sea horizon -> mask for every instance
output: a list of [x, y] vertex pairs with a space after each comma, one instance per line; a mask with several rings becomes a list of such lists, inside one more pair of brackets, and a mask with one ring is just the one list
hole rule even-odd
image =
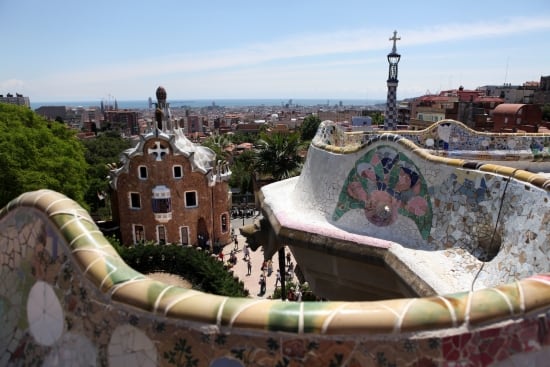
[[[333, 106], [342, 104], [342, 106], [370, 106], [385, 103], [385, 100], [377, 99], [310, 99], [279, 99], [275, 98], [255, 99], [237, 99], [224, 98], [220, 99], [179, 99], [167, 101], [171, 108], [179, 108], [183, 107], [192, 108], [198, 108], [212, 106], [222, 107], [283, 106], [292, 102], [292, 106], [301, 106], [305, 107], [318, 106]], [[111, 105], [115, 103], [114, 99], [110, 100], [78, 101], [30, 102], [33, 110], [43, 106], [93, 107], [99, 107], [103, 101], [104, 105]], [[119, 109], [149, 109], [149, 101], [145, 99], [143, 100], [116, 100]]]

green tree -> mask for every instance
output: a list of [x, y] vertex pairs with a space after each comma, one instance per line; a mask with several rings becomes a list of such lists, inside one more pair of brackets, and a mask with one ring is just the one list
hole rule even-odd
[[232, 155], [225, 149], [231, 144], [231, 140], [225, 135], [220, 135], [216, 134], [209, 137], [202, 142], [202, 145], [207, 147], [213, 150], [216, 155], [216, 161], [229, 161]]
[[375, 125], [383, 125], [384, 123], [384, 115], [380, 112], [376, 111], [378, 112], [374, 112], [370, 115], [372, 119], [372, 124]]
[[314, 115], [308, 115], [304, 120], [301, 126], [300, 133], [301, 131], [301, 140], [304, 141], [309, 141], [313, 139], [321, 122], [321, 120], [318, 116]]
[[84, 147], [76, 137], [74, 132], [68, 129], [65, 125], [55, 121], [47, 121], [26, 107], [0, 103], [0, 168], [0, 207], [4, 207], [12, 199], [25, 192], [46, 188], [54, 190], [64, 194], [73, 199], [87, 209], [84, 196], [88, 186], [86, 172], [88, 167], [84, 157]]
[[244, 150], [241, 154], [234, 157], [231, 167], [232, 174], [229, 183], [230, 187], [239, 188], [241, 193], [253, 192], [253, 179], [254, 167], [256, 159], [256, 152], [253, 150]]
[[90, 207], [91, 212], [96, 212], [104, 203], [99, 198], [97, 194], [108, 191], [108, 182], [107, 178], [108, 172], [107, 164], [112, 163], [117, 163], [122, 152], [132, 146], [131, 142], [127, 139], [122, 138], [118, 132], [112, 131], [106, 131], [91, 139], [84, 140], [82, 144], [86, 147], [85, 158], [89, 166], [87, 173], [89, 181], [89, 188], [85, 195], [85, 200]]
[[274, 133], [270, 134], [262, 134], [261, 138], [258, 142], [259, 148], [257, 151], [255, 166], [257, 173], [264, 176], [270, 176], [273, 180], [277, 181], [299, 175], [302, 165], [302, 158], [299, 154], [301, 146], [300, 144], [299, 133], [293, 133], [289, 134], [281, 133]]

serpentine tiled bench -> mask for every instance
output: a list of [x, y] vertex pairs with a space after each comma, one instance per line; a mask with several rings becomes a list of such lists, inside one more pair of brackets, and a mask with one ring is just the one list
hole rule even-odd
[[[484, 288], [430, 296], [372, 301], [289, 302], [217, 296], [158, 282], [128, 267], [103, 236], [87, 212], [71, 199], [48, 189], [22, 194], [0, 211], [0, 348], [0, 365], [25, 365], [246, 366], [456, 366], [462, 365], [487, 366], [545, 365], [550, 355], [550, 275], [529, 263], [533, 259], [517, 259], [517, 272], [523, 276], [494, 284], [500, 277], [483, 279]], [[377, 158], [364, 152], [370, 149], [381, 157], [396, 151], [407, 164], [419, 164], [426, 178], [432, 165], [443, 165], [445, 172], [460, 173], [461, 177], [447, 177], [466, 201], [481, 202], [468, 191], [474, 186], [464, 185], [463, 177], [485, 177], [486, 182], [500, 182], [497, 193], [505, 192], [510, 204], [524, 196], [541, 203], [521, 201], [521, 208], [506, 207], [527, 223], [517, 236], [524, 248], [526, 241], [542, 247], [547, 244], [546, 234], [547, 212], [537, 213], [535, 220], [527, 215], [528, 204], [544, 206], [547, 201], [548, 182], [542, 176], [495, 165], [477, 165], [473, 170], [467, 161], [433, 156], [404, 139], [392, 135], [374, 140], [353, 160], [365, 175]], [[398, 242], [345, 231], [353, 222], [343, 205], [339, 211], [330, 211], [329, 218], [342, 226], [325, 229], [314, 215], [296, 231], [318, 231], [309, 237], [315, 242], [322, 236], [341, 235], [343, 241], [375, 245], [384, 250], [399, 246]], [[300, 178], [265, 187], [266, 213], [278, 222], [280, 233], [291, 230], [296, 224], [272, 203], [276, 193], [298, 187]], [[409, 219], [419, 235], [408, 244], [409, 252], [419, 247], [431, 234], [424, 221]], [[427, 215], [426, 202], [408, 196], [406, 208], [422, 218]], [[330, 196], [348, 206], [351, 199], [340, 196], [342, 185], [330, 192], [309, 194], [306, 198]], [[385, 206], [381, 212], [367, 213], [375, 223], [386, 224], [394, 218]], [[363, 195], [353, 180], [343, 178], [353, 195]], [[416, 197], [435, 196], [427, 187], [419, 187]], [[470, 248], [467, 253], [478, 262], [481, 255]], [[539, 232], [527, 232], [534, 222], [541, 227]], [[431, 215], [437, 222], [437, 212], [434, 200]], [[502, 256], [512, 256], [514, 249], [510, 246]]]

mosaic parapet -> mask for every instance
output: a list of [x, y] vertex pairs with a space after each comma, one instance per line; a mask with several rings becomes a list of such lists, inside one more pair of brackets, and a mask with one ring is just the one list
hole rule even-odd
[[[545, 162], [550, 160], [550, 133], [502, 133], [480, 132], [472, 129], [460, 122], [455, 120], [446, 119], [435, 123], [426, 129], [414, 131], [410, 130], [393, 131], [393, 133], [413, 142], [418, 148], [426, 150], [435, 155], [468, 159], [491, 161], [528, 161]], [[346, 132], [332, 121], [323, 121], [312, 143], [317, 147], [339, 153], [353, 152], [361, 149], [368, 144], [372, 138], [384, 133], [383, 131]]]
[[[329, 365], [370, 365], [381, 358], [395, 365], [405, 365], [411, 362], [455, 360], [481, 358], [480, 350], [473, 349], [470, 340], [490, 340], [508, 348], [489, 358], [493, 361], [509, 358], [520, 352], [538, 353], [548, 345], [548, 322], [546, 317], [550, 304], [550, 274], [540, 274], [490, 289], [424, 298], [411, 298], [372, 302], [289, 302], [216, 296], [155, 281], [127, 266], [99, 231], [87, 212], [71, 199], [48, 189], [22, 194], [0, 211], [0, 315], [3, 327], [0, 333], [0, 347], [7, 352], [0, 359], [0, 365], [6, 365], [22, 359], [32, 364], [41, 361], [48, 365], [55, 361], [73, 365], [80, 363], [119, 365], [130, 363], [139, 355], [140, 365], [173, 365], [186, 361], [194, 365], [208, 365], [209, 361], [227, 358], [245, 365], [274, 364], [292, 361], [293, 365]], [[514, 336], [523, 334], [524, 338], [518, 341]]]

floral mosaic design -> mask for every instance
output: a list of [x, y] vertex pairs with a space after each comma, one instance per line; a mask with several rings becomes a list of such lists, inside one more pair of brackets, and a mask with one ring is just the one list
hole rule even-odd
[[363, 157], [356, 161], [355, 166], [350, 172], [340, 194], [338, 202], [333, 214], [333, 220], [338, 221], [347, 211], [356, 209], [363, 210], [366, 218], [369, 222], [377, 226], [388, 226], [395, 222], [399, 214], [405, 216], [413, 220], [425, 240], [430, 234], [432, 219], [432, 208], [426, 183], [416, 165], [404, 154], [389, 146], [383, 145], [368, 151]]

